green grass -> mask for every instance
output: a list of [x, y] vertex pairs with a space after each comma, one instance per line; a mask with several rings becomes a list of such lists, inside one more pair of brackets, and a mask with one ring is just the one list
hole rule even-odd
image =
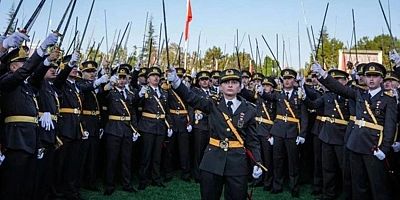
[[[174, 178], [173, 180], [165, 184], [168, 187], [162, 188], [151, 186], [147, 187], [144, 191], [140, 191], [137, 193], [129, 193], [122, 191], [120, 187], [110, 196], [103, 196], [103, 192], [93, 192], [86, 190], [82, 190], [82, 195], [85, 200], [130, 200], [138, 199], [153, 200], [200, 200], [200, 185], [193, 182], [189, 183], [182, 181], [178, 178]], [[253, 197], [254, 200], [269, 199], [284, 200], [289, 199], [293, 199], [288, 188], [285, 188], [283, 193], [279, 194], [270, 194], [269, 192], [263, 191], [262, 187], [254, 188]], [[314, 197], [310, 195], [311, 189], [309, 185], [302, 185], [300, 192], [300, 199], [314, 199]], [[137, 183], [133, 185], [137, 188]]]

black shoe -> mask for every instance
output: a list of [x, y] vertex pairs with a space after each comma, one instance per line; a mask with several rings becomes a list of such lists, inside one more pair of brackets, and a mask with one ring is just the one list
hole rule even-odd
[[104, 195], [107, 196], [108, 196], [112, 195], [115, 190], [116, 189], [107, 189], [104, 191]]
[[138, 190], [143, 190], [148, 186], [145, 184], [141, 183], [140, 185], [139, 183]]
[[299, 190], [297, 189], [292, 189], [291, 194], [292, 197], [295, 198], [299, 198]]
[[270, 193], [273, 194], [278, 194], [283, 192], [283, 191], [281, 188], [280, 190], [272, 189]]
[[132, 192], [136, 193], [137, 191], [135, 188], [131, 187], [126, 187], [128, 188], [123, 188], [123, 191], [129, 192], [130, 193], [134, 193]]
[[271, 189], [271, 186], [264, 186], [263, 189], [265, 191], [271, 191], [272, 187]]

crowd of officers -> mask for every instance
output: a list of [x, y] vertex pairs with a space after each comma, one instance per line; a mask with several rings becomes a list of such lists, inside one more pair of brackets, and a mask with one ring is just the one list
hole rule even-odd
[[[273, 194], [282, 193], [287, 179], [292, 197], [300, 197], [301, 175], [311, 170], [312, 194], [321, 199], [335, 199], [340, 196], [346, 199], [398, 199], [400, 143], [397, 135], [398, 95], [400, 67], [387, 72], [383, 65], [376, 63], [360, 63], [349, 74], [335, 68], [327, 72], [316, 62], [312, 67], [313, 73], [308, 77], [300, 79], [295, 70], [283, 69], [280, 77], [265, 77], [260, 73], [251, 73], [245, 70], [203, 71], [190, 75], [182, 68], [163, 70], [158, 65], [148, 68], [121, 63], [113, 67], [104, 59], [100, 65], [89, 59], [83, 59], [78, 51], [62, 57], [60, 50], [54, 46], [60, 36], [51, 33], [37, 49], [28, 49], [20, 45], [28, 38], [22, 33], [17, 32], [1, 40], [0, 103], [1, 107], [0, 140], [1, 147], [0, 186], [0, 199], [81, 199], [80, 188], [99, 191], [98, 183], [101, 176], [104, 183], [103, 195], [113, 195], [118, 177], [125, 192], [138, 192], [131, 184], [133, 174], [138, 174], [139, 184], [137, 190], [144, 190], [150, 185], [163, 188], [179, 168], [181, 180], [200, 182], [202, 199], [219, 199], [225, 184], [225, 199], [245, 199], [247, 195], [247, 182], [253, 178], [252, 185], [259, 186]], [[219, 84], [236, 84], [240, 84], [240, 90], [234, 92], [234, 99], [228, 103], [226, 94], [230, 91]], [[400, 65], [400, 56], [394, 51], [389, 55], [396, 65]], [[173, 77], [166, 78], [171, 71], [179, 77], [179, 81]]]

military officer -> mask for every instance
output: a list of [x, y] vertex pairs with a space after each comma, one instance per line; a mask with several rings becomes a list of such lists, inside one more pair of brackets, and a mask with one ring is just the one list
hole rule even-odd
[[371, 194], [373, 199], [390, 199], [390, 195], [385, 167], [385, 158], [393, 143], [394, 134], [396, 129], [397, 113], [397, 105], [395, 99], [387, 94], [381, 87], [386, 71], [384, 65], [372, 62], [365, 65], [363, 70], [368, 90], [364, 91], [355, 90], [344, 86], [336, 81], [324, 71], [320, 65], [316, 63], [312, 65], [312, 70], [319, 75], [319, 81], [330, 90], [346, 98], [350, 98], [356, 101], [356, 115], [355, 124], [347, 141], [346, 146], [349, 150], [349, 156], [351, 172], [352, 186], [352, 199], [369, 199]]
[[207, 114], [210, 121], [210, 140], [200, 165], [201, 173], [201, 180], [200, 187], [202, 199], [220, 199], [223, 187], [225, 192], [224, 197], [227, 199], [246, 199], [247, 193], [247, 175], [250, 170], [248, 164], [248, 157], [246, 157], [246, 149], [252, 152], [253, 163], [258, 163], [253, 168], [253, 177], [256, 178], [260, 177], [262, 173], [261, 167], [260, 147], [259, 142], [256, 136], [256, 120], [255, 122], [256, 113], [254, 107], [244, 99], [238, 96], [241, 86], [240, 79], [241, 75], [239, 71], [235, 69], [230, 69], [224, 70], [221, 74], [221, 84], [220, 86], [223, 97], [216, 99], [202, 97], [191, 91], [181, 83], [181, 80], [177, 77], [175, 69], [171, 68], [168, 78], [177, 94], [181, 96], [183, 100], [195, 109], [198, 109]]
[[37, 150], [40, 146], [37, 142], [39, 141], [38, 134], [38, 115], [37, 92], [41, 86], [41, 82], [49, 67], [51, 62], [55, 61], [60, 53], [56, 52], [44, 59], [47, 48], [54, 45], [58, 39], [57, 34], [51, 34], [46, 38], [29, 59], [25, 48], [20, 47], [23, 41], [28, 40], [28, 36], [23, 33], [17, 31], [3, 41], [2, 48], [15, 48], [3, 57], [1, 62], [8, 66], [9, 71], [0, 77], [1, 105], [2, 114], [4, 117], [4, 128], [2, 146], [5, 159], [1, 166], [0, 179], [0, 194], [1, 198], [6, 200], [21, 199], [32, 199], [34, 187], [35, 165], [38, 153]]
[[298, 145], [305, 143], [306, 132], [308, 123], [308, 115], [306, 107], [303, 103], [304, 93], [301, 88], [294, 87], [295, 78], [297, 77], [297, 73], [291, 69], [285, 69], [280, 72], [283, 79], [283, 88], [282, 92], [272, 93], [264, 93], [262, 89], [260, 92], [263, 93], [263, 98], [276, 103], [276, 118], [270, 132], [273, 139], [273, 156], [274, 176], [272, 194], [281, 193], [283, 189], [284, 172], [283, 174], [285, 156], [288, 158], [288, 164], [289, 174], [291, 193], [293, 197], [299, 197], [299, 187], [298, 183], [299, 175], [299, 152]]
[[123, 190], [127, 192], [137, 192], [131, 185], [131, 164], [132, 146], [133, 142], [137, 140], [140, 134], [136, 131], [137, 125], [136, 115], [133, 112], [133, 106], [137, 104], [137, 98], [135, 94], [126, 89], [127, 79], [130, 69], [130, 65], [126, 64], [122, 64], [118, 67], [117, 74], [110, 79], [110, 83], [105, 86], [104, 91], [106, 105], [108, 108], [108, 121], [105, 127], [104, 132], [106, 139], [106, 152], [107, 156], [106, 161], [106, 167], [105, 188], [104, 195], [111, 195], [115, 189], [114, 178], [119, 156], [121, 159], [121, 173]]
[[[322, 141], [321, 153], [322, 151], [322, 163], [323, 185], [323, 199], [335, 199], [339, 194], [337, 193], [338, 189], [338, 184], [342, 178], [338, 178], [343, 167], [342, 163], [343, 159], [344, 143], [344, 137], [348, 122], [349, 116], [350, 116], [348, 108], [348, 99], [347, 99], [330, 91], [326, 91], [321, 97], [313, 101], [309, 101], [307, 98], [305, 103], [308, 104], [308, 108], [317, 109], [322, 107], [324, 111], [322, 116], [317, 116], [317, 120], [322, 122], [322, 127], [318, 138]], [[347, 85], [349, 75], [345, 72], [337, 69], [332, 69], [327, 73], [337, 80], [343, 85]]]
[[139, 190], [143, 190], [150, 184], [152, 179], [154, 185], [160, 187], [165, 187], [162, 181], [160, 171], [161, 158], [162, 154], [161, 150], [165, 135], [166, 136], [171, 137], [173, 133], [171, 122], [169, 118], [169, 112], [167, 98], [168, 100], [168, 93], [160, 88], [159, 84], [161, 73], [161, 69], [158, 67], [150, 67], [147, 72], [147, 79], [148, 85], [141, 87], [141, 90], [137, 92], [140, 99], [138, 106], [142, 107], [142, 115], [138, 123], [138, 128], [142, 136], [142, 142], [143, 146], [139, 174]]

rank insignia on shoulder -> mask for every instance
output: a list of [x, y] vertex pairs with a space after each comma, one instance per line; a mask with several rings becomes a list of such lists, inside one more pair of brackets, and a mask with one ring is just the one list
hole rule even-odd
[[385, 91], [384, 94], [388, 95], [386, 96], [394, 97], [394, 94], [392, 90], [387, 90], [389, 91]]

